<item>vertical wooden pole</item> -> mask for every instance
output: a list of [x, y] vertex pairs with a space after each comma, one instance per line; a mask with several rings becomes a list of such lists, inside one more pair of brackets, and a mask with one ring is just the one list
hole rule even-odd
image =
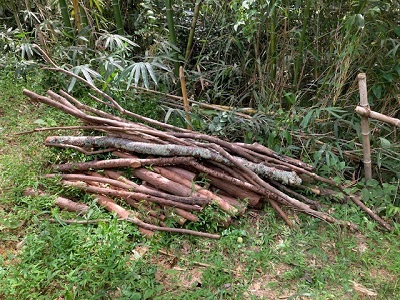
[[[372, 178], [371, 154], [370, 147], [370, 142], [369, 117], [361, 115], [361, 130], [363, 150], [363, 160], [364, 164], [365, 180], [368, 180]], [[367, 94], [366, 73], [360, 73], [357, 78], [358, 78], [359, 89], [360, 97], [360, 106], [368, 110], [370, 109], [368, 102]]]
[[187, 129], [191, 130], [190, 122], [189, 109], [189, 104], [187, 94], [185, 79], [184, 74], [184, 70], [182, 66], [180, 66], [179, 71], [179, 76], [181, 85], [183, 100], [184, 105], [184, 109], [187, 114], [186, 115], [186, 120], [188, 121], [187, 125]]

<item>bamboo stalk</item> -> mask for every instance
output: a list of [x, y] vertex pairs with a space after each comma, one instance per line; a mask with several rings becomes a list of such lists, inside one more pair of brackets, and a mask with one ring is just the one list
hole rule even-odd
[[124, 31], [123, 20], [120, 7], [119, 2], [118, 0], [112, 0], [112, 4], [114, 16], [117, 27], [117, 31], [119, 35], [124, 35]]
[[373, 111], [372, 111], [368, 108], [360, 106], [357, 106], [355, 110], [356, 112], [362, 116], [368, 117], [379, 121], [384, 122], [390, 125], [400, 128], [400, 119], [395, 118]]
[[[71, 39], [74, 35], [74, 33], [70, 19], [70, 17], [66, 0], [58, 0], [61, 12], [62, 17], [66, 31], [67, 34]], [[14, 3], [14, 1], [11, 1], [11, 3]], [[21, 29], [21, 33], [23, 32]], [[16, 23], [19, 24], [19, 22]], [[19, 28], [22, 29], [22, 28], [23, 27]]]
[[[244, 114], [246, 113], [235, 112], [235, 107], [216, 105], [209, 104], [200, 102], [194, 100], [188, 99], [188, 103], [192, 103], [204, 108], [216, 110], [221, 111], [233, 112], [236, 115], [246, 119], [251, 119], [253, 118], [249, 115]], [[143, 91], [148, 93], [152, 93], [157, 95], [161, 95], [165, 97], [179, 101], [183, 101], [183, 97], [169, 94], [149, 89], [137, 86], [131, 86], [132, 88]], [[250, 108], [245, 109], [248, 113], [254, 113], [257, 112]], [[240, 110], [243, 111], [243, 108]]]
[[189, 34], [186, 51], [185, 58], [185, 63], [188, 63], [192, 50], [194, 38], [194, 35], [200, 10], [202, 4], [202, 0], [197, 0], [195, 4], [194, 12], [193, 13], [193, 17]]
[[181, 85], [183, 100], [184, 105], [184, 109], [186, 113], [187, 127], [188, 131], [192, 129], [190, 125], [189, 106], [188, 98], [187, 95], [186, 84], [184, 75], [184, 71], [183, 66], [180, 66], [179, 71], [179, 76]]
[[167, 23], [168, 27], [169, 35], [169, 39], [170, 43], [176, 48], [173, 50], [174, 68], [174, 73], [177, 78], [179, 75], [179, 65], [180, 67], [178, 53], [176, 49], [178, 48], [176, 35], [175, 30], [174, 14], [173, 7], [173, 0], [165, 0], [166, 14]]
[[[361, 115], [361, 130], [363, 149], [363, 157], [365, 177], [366, 181], [371, 179], [372, 177], [371, 155], [370, 146], [370, 138], [369, 121], [368, 116]], [[360, 73], [357, 78], [358, 78], [359, 89], [360, 97], [360, 106], [365, 109], [369, 110], [369, 107], [367, 93], [366, 73]]]

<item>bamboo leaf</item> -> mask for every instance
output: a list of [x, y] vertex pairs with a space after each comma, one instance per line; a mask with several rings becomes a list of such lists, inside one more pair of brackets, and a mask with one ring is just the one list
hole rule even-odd
[[74, 77], [72, 78], [67, 90], [69, 92], [71, 92], [75, 84], [77, 79]]
[[313, 114], [314, 114], [314, 110], [313, 109], [309, 111], [303, 119], [300, 125], [300, 127], [305, 128], [307, 127], [310, 121]]
[[85, 66], [84, 65], [81, 69], [82, 72], [85, 78], [90, 84], [94, 85], [94, 83], [91, 76], [90, 75], [90, 74]]
[[126, 69], [125, 70], [121, 75], [122, 80], [124, 76], [129, 73], [129, 75], [127, 83], [127, 87], [128, 89], [131, 84], [133, 79], [133, 78], [135, 74], [136, 69], [135, 68], [136, 65], [134, 64], [130, 66]]
[[138, 85], [140, 77], [140, 73], [141, 71], [140, 72], [141, 67], [140, 69], [140, 65], [141, 64], [137, 63], [134, 68], [135, 76], [135, 84]]
[[157, 67], [163, 70], [170, 72], [171, 70], [166, 66], [157, 62], [152, 62], [152, 65]]
[[173, 108], [169, 108], [166, 114], [164, 119], [164, 123], [168, 123], [170, 117], [174, 110]]
[[146, 67], [144, 63], [140, 63], [140, 67], [141, 71], [142, 79], [145, 87], [148, 88], [149, 86], [148, 76]]
[[148, 73], [149, 73], [151, 78], [156, 85], [158, 85], [156, 76], [155, 75], [154, 71], [151, 64], [149, 63], [145, 63], [145, 65], [147, 69]]

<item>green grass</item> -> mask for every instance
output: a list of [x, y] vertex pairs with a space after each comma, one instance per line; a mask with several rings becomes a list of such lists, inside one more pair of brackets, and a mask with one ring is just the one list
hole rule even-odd
[[46, 182], [39, 178], [49, 167], [51, 163], [60, 159], [60, 153], [44, 148], [43, 143], [46, 136], [59, 133], [38, 133], [26, 135], [14, 134], [34, 128], [36, 119], [53, 121], [58, 125], [73, 124], [74, 120], [44, 106], [31, 103], [21, 94], [24, 86], [40, 93], [44, 92], [45, 84], [41, 82], [42, 74], [37, 73], [26, 80], [14, 80], [11, 76], [1, 75], [0, 84], [0, 299], [277, 299], [282, 296], [291, 299], [369, 299], [357, 294], [353, 287], [353, 281], [378, 294], [372, 299], [400, 299], [400, 240], [398, 235], [383, 232], [368, 218], [352, 205], [335, 205], [336, 214], [343, 219], [355, 221], [360, 227], [360, 233], [349, 232], [346, 228], [327, 224], [315, 219], [298, 214], [300, 225], [289, 229], [268, 206], [261, 211], [254, 211], [237, 220], [228, 229], [218, 229], [222, 237], [219, 241], [169, 234], [160, 234], [150, 239], [144, 239], [133, 225], [116, 221], [114, 217], [102, 210], [88, 197], [79, 198], [90, 206], [90, 211], [84, 218], [108, 220], [95, 225], [69, 225], [48, 222], [49, 218], [82, 218], [55, 208], [51, 197], [24, 197], [21, 192], [27, 187], [40, 187]]

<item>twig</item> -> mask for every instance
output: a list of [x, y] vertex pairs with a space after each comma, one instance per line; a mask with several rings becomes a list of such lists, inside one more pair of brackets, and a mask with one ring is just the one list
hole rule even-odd
[[[113, 220], [111, 219], [105, 219], [87, 220], [82, 220], [64, 219], [61, 218], [57, 219], [48, 219], [46, 220], [52, 223], [59, 223], [61, 222], [67, 224], [95, 224], [109, 222]], [[126, 219], [119, 218], [118, 221], [121, 221]]]
[[125, 110], [113, 99], [108, 95], [89, 82], [85, 79], [80, 76], [69, 71], [63, 69], [55, 64], [49, 57], [46, 52], [37, 45], [35, 44], [34, 43], [32, 47], [39, 51], [46, 61], [53, 66], [52, 68], [48, 68], [46, 69], [53, 70], [54, 70], [65, 74], [71, 77], [73, 77], [77, 79], [83, 83], [87, 86], [94, 90], [94, 91], [108, 100], [112, 103], [112, 106], [121, 111]]
[[[202, 267], [217, 269], [219, 267], [213, 266], [215, 265], [208, 264], [201, 262], [193, 261], [189, 261], [187, 258], [183, 257], [178, 258], [177, 256], [171, 253], [160, 249], [160, 250], [157, 252], [163, 255], [168, 256], [174, 259], [177, 259], [192, 263], [194, 265]], [[225, 268], [222, 268], [222, 269], [225, 273], [229, 273], [240, 274], [237, 271]]]

